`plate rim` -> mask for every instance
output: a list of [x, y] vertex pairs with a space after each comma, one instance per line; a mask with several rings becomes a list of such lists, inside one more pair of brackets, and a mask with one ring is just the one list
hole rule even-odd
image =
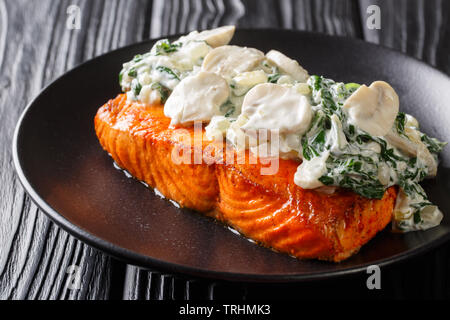
[[[385, 267], [420, 256], [427, 252], [440, 246], [450, 240], [450, 232], [443, 235], [433, 241], [413, 250], [399, 253], [387, 258], [376, 260], [371, 263], [366, 263], [356, 266], [333, 271], [312, 273], [266, 274], [239, 273], [235, 272], [215, 271], [183, 265], [158, 259], [135, 252], [103, 239], [91, 233], [67, 219], [50, 206], [39, 194], [28, 180], [24, 172], [20, 161], [18, 140], [21, 132], [23, 122], [30, 110], [46, 92], [52, 89], [52, 87], [77, 70], [95, 63], [108, 55], [121, 51], [129, 50], [133, 48], [152, 43], [161, 39], [178, 37], [187, 33], [180, 33], [145, 40], [117, 48], [76, 65], [59, 76], [48, 84], [26, 105], [19, 118], [15, 127], [12, 142], [12, 155], [14, 167], [19, 180], [25, 191], [31, 199], [51, 221], [76, 238], [89, 245], [101, 251], [126, 263], [146, 268], [150, 268], [165, 272], [182, 277], [194, 277], [215, 280], [256, 283], [278, 283], [315, 281], [341, 277], [358, 274], [366, 270], [368, 266], [375, 264], [380, 267]], [[383, 45], [376, 44], [357, 38], [339, 35], [331, 35], [319, 32], [276, 28], [237, 28], [236, 31], [253, 32], [264, 32], [264, 31], [311, 35], [320, 37], [344, 39], [348, 41], [384, 49], [412, 60], [435, 71], [448, 79], [449, 75], [433, 66], [419, 59]]]

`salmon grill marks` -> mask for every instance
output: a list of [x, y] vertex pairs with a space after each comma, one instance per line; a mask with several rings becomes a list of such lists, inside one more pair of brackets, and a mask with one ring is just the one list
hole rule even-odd
[[[263, 245], [299, 258], [328, 260], [337, 262], [346, 259], [355, 253], [389, 223], [397, 195], [397, 187], [388, 188], [381, 200], [364, 198], [348, 190], [338, 189], [333, 195], [300, 188], [292, 180], [299, 162], [292, 160], [280, 160], [278, 172], [274, 175], [260, 175], [261, 164], [222, 164], [213, 152], [211, 162], [199, 164], [173, 163], [172, 156], [174, 148], [182, 146], [193, 149], [194, 145], [183, 145], [184, 138], [188, 137], [194, 142], [194, 128], [183, 128], [181, 135], [174, 135], [175, 130], [169, 127], [170, 119], [164, 116], [162, 106], [127, 102], [126, 95], [122, 94], [100, 108], [95, 118], [95, 129], [101, 145], [109, 153], [117, 164], [131, 173], [136, 178], [159, 190], [164, 196], [177, 202], [182, 206], [213, 216]], [[225, 143], [209, 142], [202, 138], [199, 145], [204, 150], [213, 144], [215, 150], [225, 150]]]

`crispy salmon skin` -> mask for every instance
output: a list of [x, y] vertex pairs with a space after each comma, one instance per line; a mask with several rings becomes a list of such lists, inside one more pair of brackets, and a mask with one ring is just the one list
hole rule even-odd
[[[95, 118], [95, 128], [101, 147], [111, 155], [115, 162], [138, 179], [159, 190], [164, 196], [177, 202], [181, 205], [214, 217], [263, 245], [302, 259], [318, 259], [339, 262], [354, 254], [390, 222], [397, 194], [396, 187], [388, 188], [381, 200], [364, 198], [348, 190], [338, 189], [330, 195], [313, 190], [305, 190], [294, 184], [293, 178], [299, 163], [293, 160], [279, 160], [279, 170], [274, 175], [260, 175], [262, 162], [252, 164], [247, 160], [240, 164], [225, 164], [222, 156], [231, 150], [224, 142], [210, 142], [203, 138], [203, 132], [198, 138], [191, 127], [179, 129], [170, 127], [170, 119], [164, 116], [162, 105], [149, 105], [127, 101], [126, 95], [121, 94], [100, 108]], [[209, 161], [195, 161], [195, 152], [191, 152], [189, 161], [173, 161], [173, 153], [187, 148], [194, 151], [198, 147], [202, 153], [209, 148]], [[247, 152], [246, 159], [251, 158]]]

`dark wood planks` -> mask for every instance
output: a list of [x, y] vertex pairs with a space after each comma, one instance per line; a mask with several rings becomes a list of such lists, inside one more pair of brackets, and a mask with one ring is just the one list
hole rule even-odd
[[[27, 197], [14, 174], [10, 151], [13, 129], [20, 114], [26, 105], [45, 85], [77, 64], [118, 47], [149, 38], [230, 24], [245, 28], [284, 28], [315, 31], [360, 38], [392, 47], [417, 57], [450, 73], [449, 1], [444, 0], [418, 1], [364, 0], [262, 0], [169, 0], [146, 1], [142, 0], [43, 0], [39, 1], [25, 0], [8, 1], [0, 0], [0, 148], [1, 153], [0, 192], [0, 299], [99, 299], [114, 298], [137, 299], [218, 299], [231, 296], [250, 299], [271, 294], [283, 298], [293, 291], [298, 292], [298, 297], [319, 294], [313, 285], [264, 287], [217, 283], [179, 278], [128, 266], [85, 245], [51, 223]], [[385, 293], [392, 297], [449, 297], [449, 250], [448, 246], [415, 261], [416, 269], [408, 263], [385, 271]], [[72, 4], [80, 5], [82, 15], [82, 29], [69, 31], [65, 26], [67, 7]], [[365, 23], [367, 16], [366, 9], [372, 3], [381, 7], [382, 27], [380, 31], [368, 30]], [[364, 278], [329, 282], [328, 287], [354, 286], [357, 296], [371, 296], [364, 287]], [[80, 290], [67, 289], [69, 277], [67, 270], [70, 265], [78, 265], [82, 278]], [[420, 281], [411, 282], [416, 276], [417, 269], [421, 270]]]
[[[387, 46], [415, 57], [437, 67], [448, 74], [450, 74], [450, 2], [445, 0], [417, 0], [413, 1], [403, 0], [360, 0], [359, 3], [363, 26], [364, 39], [368, 41]], [[375, 5], [379, 6], [381, 15], [381, 30], [369, 30], [366, 26], [366, 21], [368, 16], [367, 9], [371, 5]]]
[[[11, 147], [13, 130], [20, 114], [30, 100], [46, 85], [69, 69], [86, 60], [107, 51], [142, 39], [144, 26], [145, 14], [140, 14], [142, 5], [149, 5], [140, 1], [30, 1], [0, 1], [0, 118], [2, 124], [0, 128], [1, 166], [0, 176], [2, 188], [0, 190], [0, 299], [103, 299], [116, 296], [121, 297], [123, 284], [111, 287], [112, 275], [118, 273], [118, 279], [123, 280], [124, 268], [122, 264], [75, 239], [49, 221], [29, 199], [25, 194], [15, 175], [11, 158]], [[82, 13], [82, 30], [70, 30], [66, 29], [67, 7], [72, 4], [80, 5]], [[78, 266], [81, 279], [80, 290], [72, 290], [67, 288], [69, 278], [68, 269], [72, 265]], [[116, 286], [121, 291], [116, 295]]]

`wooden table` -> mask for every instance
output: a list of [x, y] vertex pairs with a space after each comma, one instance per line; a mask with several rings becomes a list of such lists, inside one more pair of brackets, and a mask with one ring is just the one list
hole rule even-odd
[[[359, 38], [393, 48], [418, 58], [450, 74], [450, 0], [395, 1], [387, 0], [337, 0], [333, 1], [293, 0], [278, 1], [272, 0], [188, 0], [184, 1], [104, 0], [0, 0], [0, 162], [0, 299], [217, 299], [229, 297], [247, 299], [262, 297], [288, 298], [319, 297], [341, 297], [450, 298], [450, 246], [446, 245], [434, 251], [410, 261], [382, 270], [382, 290], [369, 291], [366, 287], [366, 274], [325, 282], [266, 286], [210, 282], [173, 276], [140, 269], [117, 260], [77, 240], [51, 222], [30, 200], [21, 186], [15, 174], [11, 157], [12, 134], [19, 116], [29, 101], [45, 86], [68, 70], [83, 62], [110, 50], [149, 38], [230, 24], [245, 28], [276, 28], [308, 30]], [[66, 27], [67, 9], [73, 3], [81, 9], [81, 30], [71, 30]], [[373, 3], [381, 8], [381, 30], [367, 28], [368, 8]], [[79, 289], [69, 289], [70, 265], [78, 265], [82, 281]]]

